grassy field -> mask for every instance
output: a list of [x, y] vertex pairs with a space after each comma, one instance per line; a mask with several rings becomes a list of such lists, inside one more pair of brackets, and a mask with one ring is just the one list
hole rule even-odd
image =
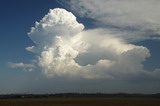
[[160, 99], [152, 98], [30, 98], [26, 99], [0, 99], [0, 106], [160, 106]]

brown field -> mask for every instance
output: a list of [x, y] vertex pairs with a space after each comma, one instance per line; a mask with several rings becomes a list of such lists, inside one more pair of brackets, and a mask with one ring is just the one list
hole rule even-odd
[[160, 106], [160, 99], [156, 98], [30, 98], [26, 99], [0, 99], [0, 106]]

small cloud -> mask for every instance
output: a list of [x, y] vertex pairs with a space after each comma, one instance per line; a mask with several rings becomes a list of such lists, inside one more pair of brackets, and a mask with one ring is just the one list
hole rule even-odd
[[31, 72], [31, 70], [32, 72], [35, 67], [35, 65], [31, 64], [17, 63], [15, 63], [9, 62], [8, 65], [10, 68], [21, 68], [25, 71]]
[[35, 53], [37, 53], [38, 50], [34, 47], [36, 46], [32, 46], [24, 48], [28, 51]]

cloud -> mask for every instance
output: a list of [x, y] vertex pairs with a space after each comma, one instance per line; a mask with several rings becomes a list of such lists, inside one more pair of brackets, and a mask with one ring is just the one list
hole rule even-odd
[[[142, 40], [147, 39], [155, 39], [159, 40], [160, 36], [160, 22], [160, 16], [159, 12], [160, 6], [160, 1], [158, 0], [136, 0], [132, 1], [128, 0], [82, 0], [70, 0], [64, 1], [58, 0], [64, 5], [74, 12], [75, 13], [82, 17], [85, 17], [93, 19], [97, 22], [95, 22], [98, 26], [104, 27], [104, 26], [111, 29], [115, 29], [114, 34], [117, 30], [117, 32], [116, 36], [120, 32], [122, 32], [123, 34], [120, 36], [125, 39], [127, 36], [127, 40], [132, 41]], [[126, 34], [124, 34], [125, 31]]]
[[34, 46], [30, 46], [32, 47], [26, 47], [25, 49], [30, 52], [37, 53], [38, 49]]
[[10, 68], [23, 68], [24, 71], [29, 71], [29, 72], [33, 71], [33, 70], [35, 67], [35, 65], [31, 64], [17, 63], [15, 63], [9, 62], [8, 65]]
[[125, 78], [133, 76], [135, 77], [136, 76], [143, 73], [143, 75], [147, 74], [149, 72], [143, 69], [143, 67], [142, 62], [145, 61], [146, 58], [150, 56], [149, 50], [146, 47], [133, 45], [134, 44], [129, 44], [122, 40], [123, 39], [116, 38], [109, 34], [103, 33], [101, 29], [97, 29], [95, 30], [91, 30], [83, 31], [82, 33], [84, 36], [85, 41], [89, 43], [91, 45], [88, 51], [88, 52], [81, 54], [78, 56], [76, 57], [78, 58], [77, 61], [79, 63], [83, 63], [87, 60], [88, 60], [88, 64], [92, 64], [90, 65], [84, 66], [83, 69], [87, 70], [89, 73], [87, 74], [91, 75], [90, 73], [94, 73], [95, 71], [95, 75], [99, 75], [99, 76], [101, 79], [103, 75], [104, 78], [112, 78], [117, 79], [122, 78], [126, 77]]
[[35, 61], [31, 64], [17, 63], [12, 63], [9, 65], [13, 68], [17, 67], [21, 67], [28, 68], [33, 70], [37, 68], [40, 69], [45, 76], [50, 78], [59, 77], [67, 78], [98, 79], [133, 79], [145, 77], [152, 77], [152, 73], [145, 70], [143, 68], [142, 62], [148, 57], [150, 56], [149, 50], [145, 47], [132, 44], [128, 43], [125, 39], [115, 36], [115, 33], [110, 33], [110, 30], [106, 30], [101, 28], [99, 29], [84, 30], [84, 25], [76, 21], [76, 17], [72, 13], [67, 11], [64, 9], [57, 8], [55, 9], [50, 9], [49, 13], [43, 17], [41, 21], [35, 23], [35, 27], [32, 27], [30, 32], [28, 34], [29, 36], [36, 45], [37, 46], [31, 46], [26, 48], [26, 50], [37, 53], [37, 57]]
[[84, 26], [76, 21], [76, 18], [72, 13], [68, 12], [65, 10], [57, 8], [58, 9], [53, 9], [55, 10], [50, 9], [48, 14], [39, 22], [37, 22], [35, 23], [35, 27], [32, 27], [30, 32], [28, 33], [29, 37], [33, 40], [36, 45], [39, 45], [37, 46], [42, 48], [40, 49], [44, 49], [44, 47], [52, 46], [55, 38], [57, 37], [55, 36], [65, 36], [67, 37], [72, 36], [80, 32], [84, 27]]

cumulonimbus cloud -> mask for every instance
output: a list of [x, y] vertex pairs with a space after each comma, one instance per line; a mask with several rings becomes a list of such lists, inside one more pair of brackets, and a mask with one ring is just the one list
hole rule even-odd
[[[150, 56], [149, 50], [146, 47], [133, 45], [128, 43], [124, 40], [120, 38], [116, 37], [112, 34], [107, 32], [102, 29], [83, 30], [85, 25], [77, 22], [76, 17], [72, 13], [67, 11], [64, 9], [57, 8], [55, 9], [50, 9], [49, 13], [43, 17], [41, 21], [36, 23], [34, 28], [33, 26], [28, 34], [31, 39], [36, 45], [36, 46], [27, 47], [26, 50], [37, 53], [37, 60], [33, 63], [34, 69], [37, 67], [41, 69], [42, 73], [48, 77], [65, 76], [72, 78], [86, 78], [90, 79], [99, 78], [106, 78], [110, 79], [123, 78], [125, 76], [129, 78], [132, 76], [151, 75], [152, 73], [145, 70], [143, 68], [142, 62], [148, 57]], [[22, 66], [25, 64], [21, 65]]]

